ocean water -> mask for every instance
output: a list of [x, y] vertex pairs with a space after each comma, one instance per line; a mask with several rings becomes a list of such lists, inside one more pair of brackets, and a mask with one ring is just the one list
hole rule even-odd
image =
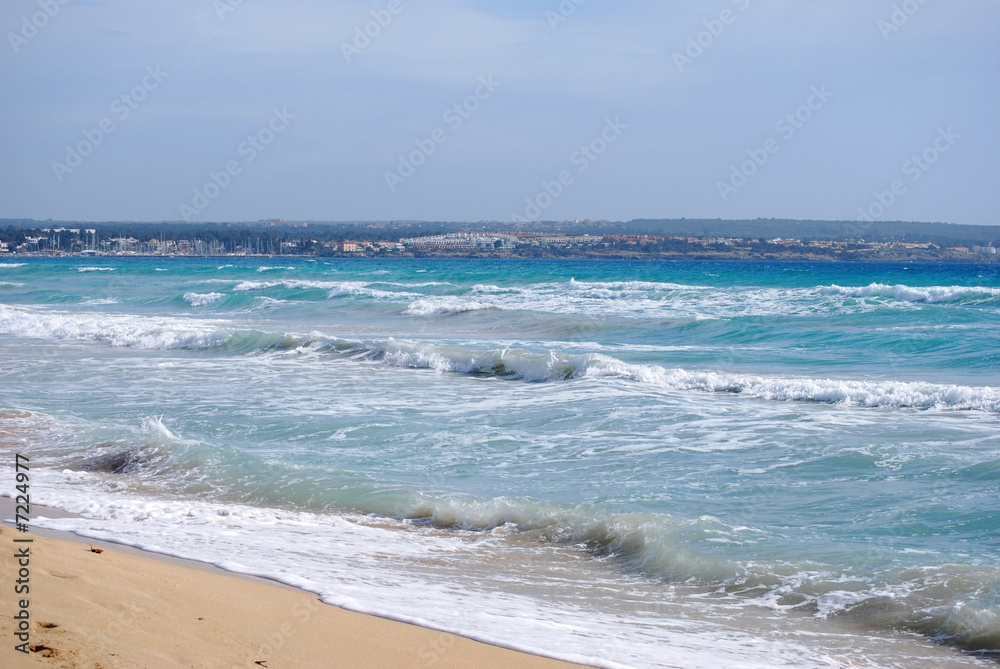
[[[602, 667], [996, 667], [1000, 644], [1000, 266], [715, 262], [106, 258], [0, 259], [0, 476], [11, 482], [15, 451], [32, 458], [32, 501], [81, 513], [79, 519], [32, 518], [32, 524], [120, 542], [269, 577], [317, 593], [326, 602]], [[416, 649], [411, 667], [433, 667], [434, 649]]]

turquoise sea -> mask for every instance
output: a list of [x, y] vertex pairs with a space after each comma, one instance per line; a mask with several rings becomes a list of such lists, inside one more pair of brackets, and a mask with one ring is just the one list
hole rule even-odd
[[[1000, 644], [1000, 265], [858, 263], [462, 260], [342, 260], [279, 258], [7, 258], [0, 259], [0, 474], [11, 483], [14, 452], [32, 459], [32, 501], [77, 512], [82, 519], [31, 519], [35, 523], [270, 577], [316, 593], [329, 603], [602, 667], [996, 667]], [[412, 667], [433, 665], [418, 653]]]

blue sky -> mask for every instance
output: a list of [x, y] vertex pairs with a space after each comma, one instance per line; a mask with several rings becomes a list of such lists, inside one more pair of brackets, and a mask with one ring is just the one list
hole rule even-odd
[[0, 216], [85, 220], [452, 220], [692, 218], [771, 218], [915, 220], [995, 225], [1000, 129], [1000, 3], [995, 0], [719, 0], [694, 2], [579, 0], [301, 1], [230, 0], [4, 0], [1, 7]]

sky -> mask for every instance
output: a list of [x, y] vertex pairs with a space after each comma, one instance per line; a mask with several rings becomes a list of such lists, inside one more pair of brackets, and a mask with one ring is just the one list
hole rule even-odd
[[489, 221], [662, 218], [904, 220], [1000, 225], [995, 205], [1000, 147], [1000, 3], [996, 0], [523, 0], [4, 0], [0, 7], [0, 218], [106, 221], [404, 220]]

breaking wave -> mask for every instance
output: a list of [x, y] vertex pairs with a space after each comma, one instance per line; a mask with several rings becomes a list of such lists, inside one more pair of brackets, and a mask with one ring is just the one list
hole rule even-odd
[[1000, 413], [1000, 389], [915, 382], [877, 381], [774, 377], [740, 374], [669, 369], [655, 365], [631, 364], [609, 356], [594, 353], [571, 355], [510, 350], [478, 351], [411, 342], [391, 340], [372, 349], [368, 356], [399, 367], [434, 369], [438, 371], [493, 376], [536, 382], [590, 378], [619, 379], [676, 391], [697, 391], [728, 394], [763, 400], [815, 402], [873, 408], [961, 409]]
[[1000, 600], [996, 596], [1000, 572], [994, 568], [955, 565], [886, 571], [861, 575], [852, 569], [817, 563], [785, 564], [721, 559], [699, 553], [685, 547], [692, 537], [709, 536], [738, 543], [749, 539], [759, 530], [732, 526], [710, 515], [691, 520], [646, 513], [612, 514], [585, 507], [571, 508], [522, 498], [498, 498], [487, 500], [419, 495], [399, 515], [404, 518], [450, 529], [488, 531], [506, 527], [544, 542], [580, 546], [598, 558], [610, 560], [625, 571], [643, 574], [698, 590], [707, 590], [725, 606], [762, 606], [777, 611], [801, 611], [821, 618], [842, 617], [857, 623], [919, 634], [972, 651], [995, 654], [1000, 648]]
[[210, 293], [206, 294], [190, 293], [186, 293], [183, 297], [183, 299], [194, 307], [201, 307], [215, 302], [225, 297], [223, 293]]
[[322, 354], [343, 355], [402, 368], [413, 368], [534, 382], [564, 381], [574, 379], [605, 379], [632, 382], [671, 391], [698, 391], [772, 401], [816, 402], [855, 407], [972, 410], [1000, 414], [1000, 388], [915, 382], [783, 377], [666, 368], [658, 365], [630, 363], [599, 353], [567, 354], [552, 351], [545, 353], [512, 349], [481, 350], [394, 339], [358, 342], [317, 334], [299, 335], [222, 327], [211, 321], [176, 318], [47, 313], [0, 305], [0, 332], [21, 337], [102, 341], [117, 346], [144, 349], [196, 349], [217, 348], [228, 354], [307, 349]]
[[646, 319], [655, 318], [729, 319], [741, 317], [846, 315], [889, 310], [918, 310], [929, 306], [957, 308], [1000, 304], [1000, 287], [929, 286], [924, 287], [875, 283], [865, 286], [852, 287], [833, 284], [795, 287], [739, 286], [714, 287], [706, 285], [640, 281], [577, 281], [527, 283], [514, 285], [480, 284], [464, 286], [438, 281], [421, 282], [352, 280], [308, 280], [275, 278], [271, 280], [209, 279], [205, 281], [229, 284], [234, 292], [263, 292], [275, 297], [309, 301], [343, 298], [399, 303], [403, 315], [442, 316], [492, 309], [564, 315], [615, 316]]
[[460, 298], [441, 298], [437, 299], [418, 300], [402, 311], [403, 315], [427, 316], [456, 314], [491, 309], [500, 309], [495, 305], [483, 302], [464, 300]]
[[[803, 614], [822, 619], [838, 618], [861, 628], [915, 633], [990, 658], [1000, 649], [1000, 602], [997, 598], [1000, 574], [996, 568], [964, 565], [866, 570], [850, 564], [830, 564], [807, 561], [777, 562], [711, 555], [698, 547], [707, 537], [737, 543], [752, 543], [762, 530], [730, 524], [710, 515], [686, 519], [650, 513], [611, 513], [590, 505], [565, 505], [524, 497], [475, 498], [417, 493], [399, 495], [374, 493], [364, 507], [350, 512], [361, 530], [385, 543], [393, 537], [376, 529], [388, 516], [412, 526], [482, 533], [484, 540], [496, 542], [510, 536], [519, 544], [572, 546], [623, 573], [636, 574], [673, 587], [680, 595], [695, 598], [709, 615], [714, 609], [727, 616], [740, 607]], [[108, 501], [73, 494], [70, 486], [62, 485], [51, 495], [60, 507], [117, 526], [116, 540], [151, 542], [158, 531], [169, 532], [181, 525], [189, 535], [202, 529], [212, 537], [224, 525], [226, 537], [235, 537], [234, 521], [247, 538], [264, 528], [269, 534], [303, 528], [308, 531], [337, 516], [228, 503], [142, 501], [118, 494]], [[140, 433], [123, 444], [100, 444], [75, 462], [74, 469], [108, 477], [140, 477], [145, 483], [186, 475], [189, 483], [199, 481], [194, 473], [203, 459], [196, 444], [173, 433], [157, 418], [146, 418]], [[77, 523], [71, 521], [48, 521], [45, 526], [74, 530]], [[61, 476], [75, 478], [81, 475], [64, 470]]]
[[1000, 298], [1000, 288], [982, 287], [944, 286], [913, 287], [901, 284], [895, 285], [873, 283], [864, 287], [842, 287], [835, 284], [829, 288], [829, 292], [860, 298], [886, 298], [903, 302], [926, 303], [930, 304], [967, 301], [974, 302], [990, 301]]
[[321, 290], [326, 291], [326, 298], [355, 295], [367, 296], [377, 298], [403, 298], [412, 297], [413, 293], [398, 293], [371, 288], [369, 283], [357, 281], [341, 281], [337, 282], [323, 281], [293, 280], [280, 280], [278, 281], [243, 281], [236, 284], [232, 290], [239, 292], [256, 292], [265, 291], [276, 288], [282, 288], [290, 290]]

